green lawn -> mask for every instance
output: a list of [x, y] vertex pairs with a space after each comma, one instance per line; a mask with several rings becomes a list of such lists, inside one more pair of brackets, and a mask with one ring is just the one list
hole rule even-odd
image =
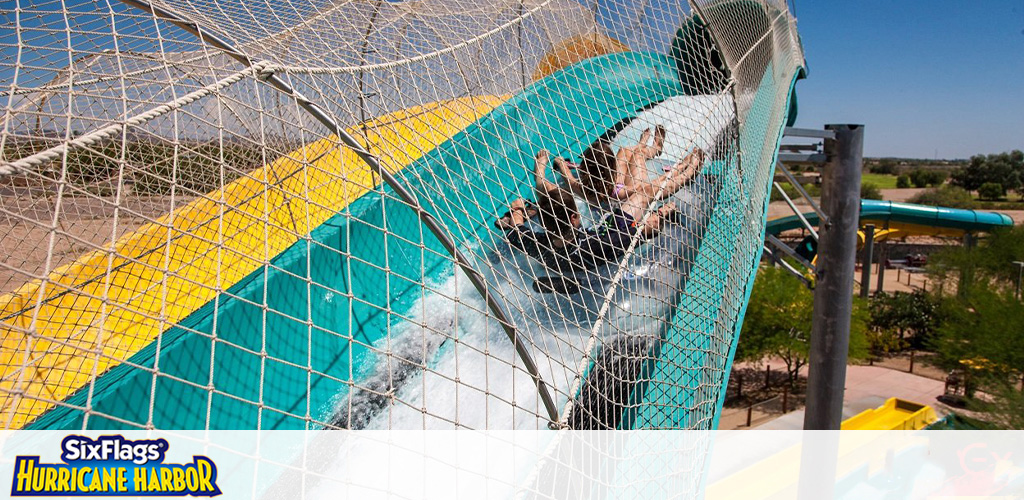
[[865, 172], [862, 175], [862, 183], [870, 183], [875, 185], [881, 189], [892, 189], [896, 188], [897, 176], [885, 174], [876, 174]]

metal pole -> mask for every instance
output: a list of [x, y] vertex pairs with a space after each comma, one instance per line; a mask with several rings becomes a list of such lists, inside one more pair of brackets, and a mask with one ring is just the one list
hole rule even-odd
[[820, 234], [812, 329], [810, 341], [808, 391], [804, 428], [810, 430], [839, 430], [842, 418], [842, 410], [852, 307], [853, 286], [860, 201], [860, 191], [863, 154], [864, 127], [860, 125], [827, 125], [826, 129], [835, 131], [836, 138], [825, 140], [825, 151], [828, 161], [823, 173], [822, 194], [822, 207], [829, 216], [829, 222], [821, 229]]
[[872, 224], [867, 224], [864, 228], [865, 243], [862, 264], [862, 270], [860, 294], [861, 298], [867, 299], [870, 291], [870, 276], [873, 259], [873, 243], [875, 226]]
[[888, 254], [887, 244], [884, 241], [879, 243], [879, 258], [878, 273], [876, 289], [876, 294], [884, 291], [884, 276]]

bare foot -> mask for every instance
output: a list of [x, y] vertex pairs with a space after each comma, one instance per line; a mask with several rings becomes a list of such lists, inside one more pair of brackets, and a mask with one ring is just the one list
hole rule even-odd
[[655, 157], [662, 153], [666, 136], [666, 128], [660, 124], [656, 126], [654, 135], [654, 139]]
[[550, 153], [545, 149], [541, 149], [536, 155], [536, 160], [538, 164], [542, 163], [546, 166], [550, 158]]

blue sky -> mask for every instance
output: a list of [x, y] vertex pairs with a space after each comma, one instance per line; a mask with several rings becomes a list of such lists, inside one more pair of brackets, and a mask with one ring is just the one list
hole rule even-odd
[[819, 129], [825, 123], [865, 123], [865, 155], [870, 156], [965, 158], [978, 153], [991, 153], [1024, 148], [1024, 0], [946, 1], [796, 1], [795, 10], [810, 72], [809, 78], [798, 83], [799, 116], [797, 126]]

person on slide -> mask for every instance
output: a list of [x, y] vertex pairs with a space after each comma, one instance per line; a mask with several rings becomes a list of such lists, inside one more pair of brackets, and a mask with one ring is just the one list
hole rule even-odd
[[[583, 229], [578, 208], [571, 192], [538, 176], [537, 194], [538, 200], [536, 207], [528, 207], [526, 200], [520, 198], [510, 204], [509, 212], [494, 224], [505, 233], [505, 237], [510, 245], [544, 264], [548, 269], [564, 275], [592, 269], [623, 257], [633, 237], [639, 233], [645, 239], [656, 235], [665, 220], [671, 218], [678, 210], [674, 202], [667, 203], [656, 210], [641, 227], [639, 223], [650, 204], [668, 197], [680, 190], [689, 180], [696, 176], [704, 162], [704, 152], [697, 148], [669, 171], [650, 184], [652, 188], [638, 187], [595, 228]], [[548, 163], [550, 155], [545, 149], [536, 155], [536, 169], [541, 172]], [[538, 214], [544, 232], [533, 231], [526, 224], [527, 220]]]
[[[652, 183], [647, 177], [646, 161], [663, 153], [666, 131], [662, 125], [657, 125], [653, 134], [653, 144], [651, 144], [651, 129], [644, 130], [637, 145], [622, 147], [614, 154], [610, 141], [603, 138], [597, 140], [584, 152], [578, 169], [579, 177], [574, 176], [571, 170], [574, 165], [562, 158], [556, 158], [554, 162], [557, 169], [567, 181], [572, 193], [585, 199], [591, 204], [599, 206], [609, 201], [623, 202], [638, 191], [645, 191], [653, 195], [657, 190], [660, 184], [656, 181]], [[543, 178], [543, 172], [538, 172], [538, 179]]]

